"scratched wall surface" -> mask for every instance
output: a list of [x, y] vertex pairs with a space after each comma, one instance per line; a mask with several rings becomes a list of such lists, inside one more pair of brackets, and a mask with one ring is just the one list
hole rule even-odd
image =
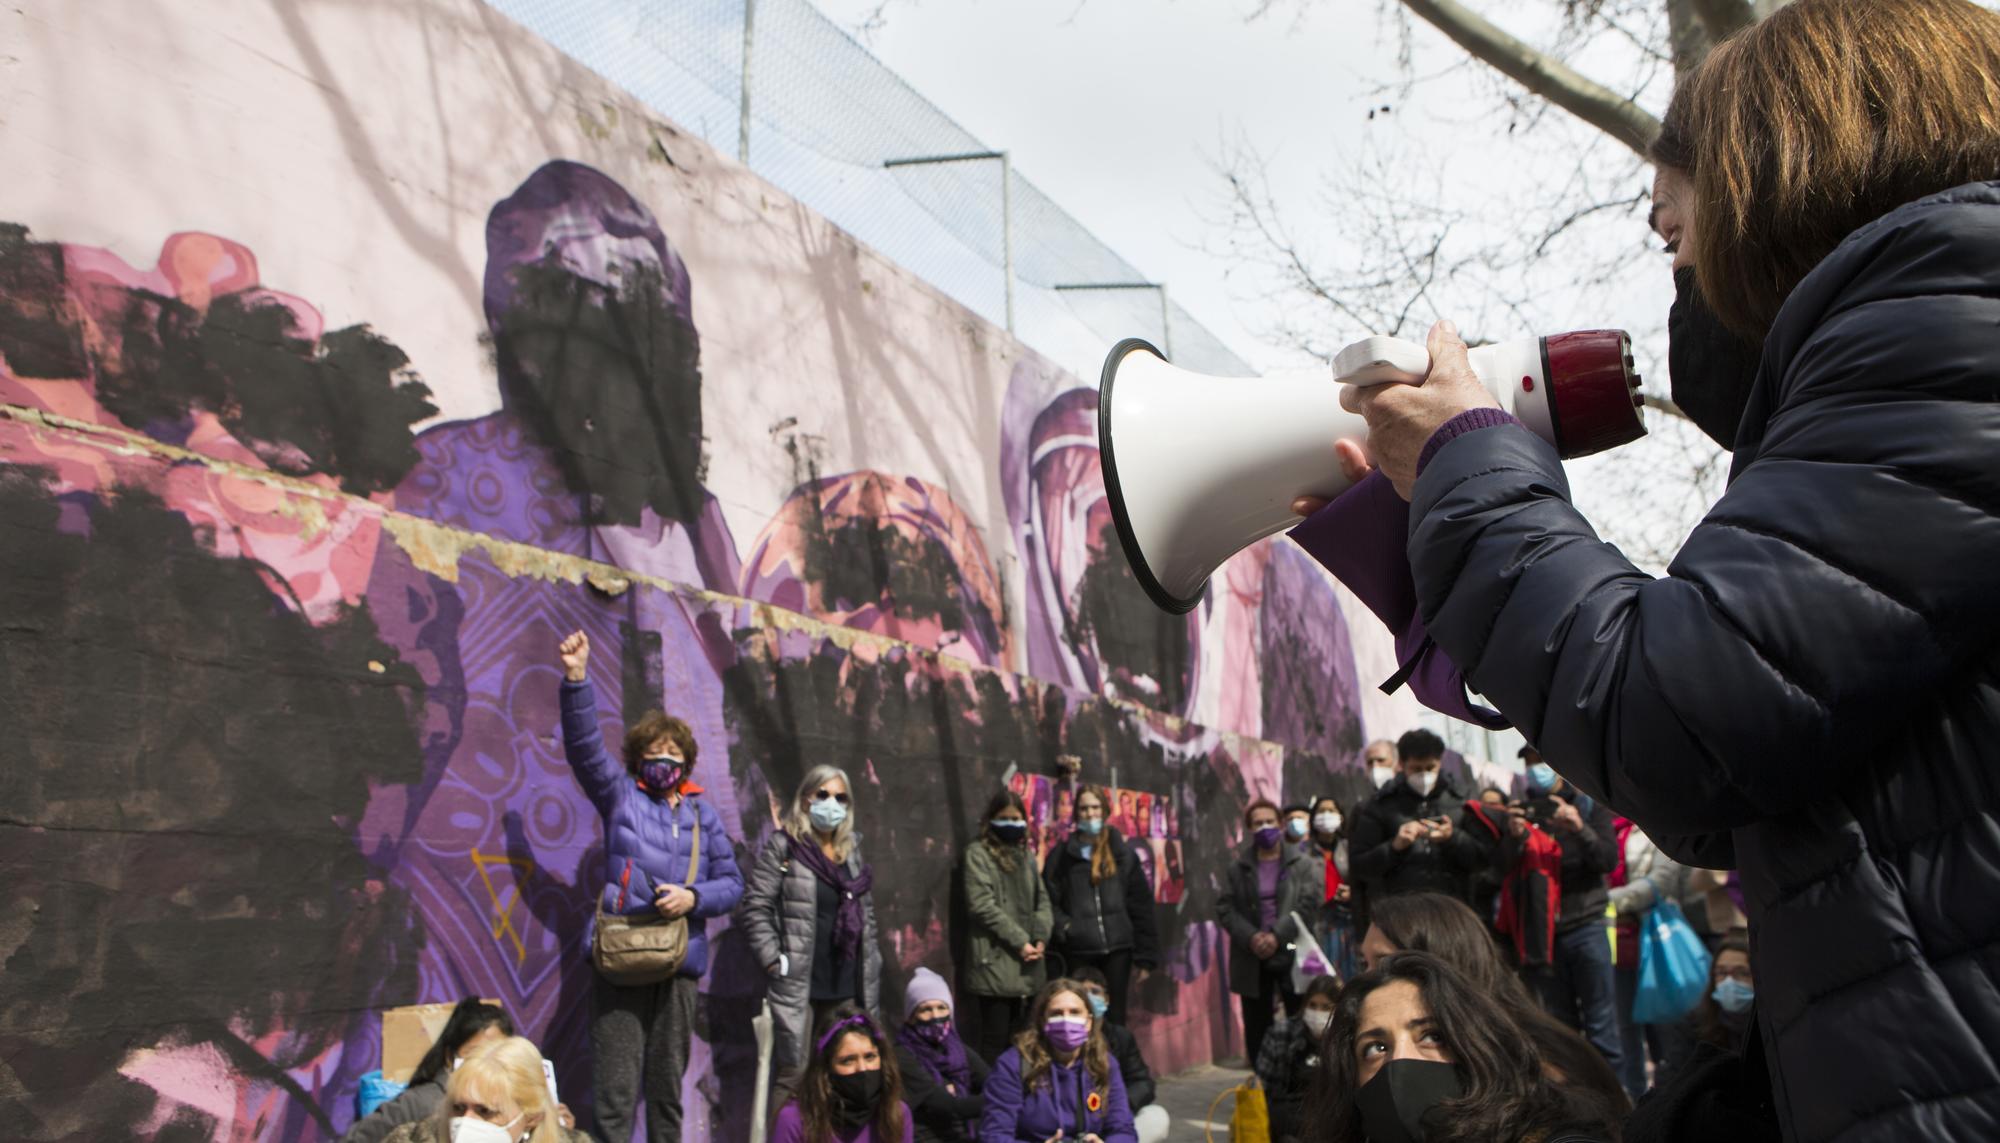
[[[746, 852], [773, 829], [773, 806], [812, 764], [833, 760], [855, 775], [892, 996], [919, 964], [951, 974], [951, 867], [986, 796], [1008, 780], [1031, 801], [1041, 847], [1060, 836], [1071, 798], [1052, 778], [1057, 754], [1080, 754], [1154, 874], [1168, 964], [1139, 984], [1132, 1020], [1157, 1068], [1172, 1070], [1237, 1050], [1212, 906], [1248, 797], [1356, 791], [1358, 746], [1416, 721], [1408, 700], [1376, 693], [1392, 654], [1373, 621], [1288, 543], [1262, 544], [1225, 567], [1196, 613], [1169, 619], [1144, 602], [1108, 535], [1092, 390], [473, 0], [175, 5], [31, 0], [0, 10], [0, 156], [31, 177], [0, 180], [0, 767], [0, 1113], [11, 1139], [328, 1138], [351, 1122], [357, 1078], [379, 1065], [380, 1009], [474, 994], [499, 997], [553, 1060], [567, 1101], [588, 1106], [589, 910], [602, 864], [601, 829], [556, 740], [557, 638], [586, 629], [605, 731], [655, 705], [687, 718], [702, 746], [697, 776]], [[724, 920], [687, 1084], [691, 1138], [743, 1138], [760, 981]]]

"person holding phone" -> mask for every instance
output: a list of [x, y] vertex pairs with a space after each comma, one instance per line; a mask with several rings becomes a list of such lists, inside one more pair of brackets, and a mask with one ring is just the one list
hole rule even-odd
[[1368, 902], [1404, 892], [1440, 892], [1461, 901], [1469, 901], [1472, 873], [1488, 864], [1491, 849], [1473, 832], [1460, 828], [1464, 795], [1442, 769], [1444, 741], [1432, 731], [1419, 729], [1406, 732], [1397, 743], [1398, 773], [1355, 812], [1348, 846], [1350, 869], [1362, 897], [1358, 910], [1365, 919]]

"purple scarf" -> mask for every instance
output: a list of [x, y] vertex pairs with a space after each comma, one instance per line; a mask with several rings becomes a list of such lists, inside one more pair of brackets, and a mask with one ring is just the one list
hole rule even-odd
[[940, 1042], [935, 1042], [919, 1033], [915, 1022], [906, 1022], [898, 1032], [897, 1043], [906, 1049], [922, 1063], [938, 1083], [954, 1085], [961, 1096], [971, 1093], [971, 1070], [963, 1043], [958, 1037], [955, 1017]]
[[834, 889], [840, 895], [832, 935], [833, 947], [843, 959], [853, 959], [859, 955], [865, 927], [864, 909], [861, 899], [872, 889], [872, 866], [863, 864], [858, 874], [850, 875], [844, 863], [837, 865], [828, 859], [815, 842], [802, 840], [788, 834], [794, 858], [806, 866], [822, 882]]

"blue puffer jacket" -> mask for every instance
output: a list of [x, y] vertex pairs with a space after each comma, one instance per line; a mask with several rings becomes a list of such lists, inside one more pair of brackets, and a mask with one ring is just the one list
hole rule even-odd
[[621, 762], [606, 753], [597, 717], [593, 687], [587, 680], [578, 684], [565, 679], [560, 690], [565, 753], [584, 789], [604, 821], [606, 841], [606, 882], [599, 897], [602, 910], [639, 915], [653, 910], [651, 885], [684, 884], [691, 864], [695, 821], [698, 814], [703, 853], [693, 889], [698, 901], [689, 919], [689, 948], [679, 976], [700, 977], [707, 967], [706, 919], [732, 911], [742, 896], [744, 881], [735, 860], [732, 843], [716, 810], [697, 796], [684, 796], [676, 808], [643, 792]]
[[1067, 1138], [1078, 1138], [1087, 1133], [1097, 1134], [1105, 1143], [1136, 1143], [1136, 1134], [1117, 1058], [1109, 1058], [1108, 1091], [1096, 1096], [1097, 1108], [1092, 1110], [1093, 1089], [1090, 1073], [1080, 1059], [1066, 1068], [1053, 1064], [1047, 1081], [1031, 1092], [1023, 1092], [1020, 1053], [1010, 1046], [993, 1065], [983, 1091], [986, 1105], [979, 1124], [979, 1143], [1042, 1143], [1060, 1134]]
[[2000, 184], [1973, 184], [1905, 206], [1855, 231], [1793, 290], [1771, 329], [1736, 446], [1729, 488], [1657, 580], [1598, 539], [1573, 506], [1553, 450], [1518, 425], [1479, 429], [1449, 441], [1432, 458], [1414, 487], [1409, 550], [1421, 612], [1433, 637], [1566, 778], [1637, 822], [1665, 853], [1697, 867], [1740, 868], [1751, 922], [1759, 1024], [1787, 1139], [1846, 1143], [2000, 1138]]

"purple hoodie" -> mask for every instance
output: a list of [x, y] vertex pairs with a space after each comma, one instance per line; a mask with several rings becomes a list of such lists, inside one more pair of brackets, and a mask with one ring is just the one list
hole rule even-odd
[[1073, 1137], [1095, 1132], [1105, 1143], [1138, 1143], [1117, 1059], [1110, 1058], [1108, 1089], [1095, 1112], [1089, 1106], [1092, 1089], [1091, 1075], [1080, 1059], [1068, 1067], [1052, 1066], [1048, 1081], [1032, 1092], [1023, 1092], [1020, 1058], [1017, 1049], [1007, 1048], [993, 1065], [983, 1092], [986, 1104], [979, 1126], [978, 1143], [1042, 1143], [1060, 1133]]
[[679, 976], [700, 977], [707, 964], [706, 918], [728, 914], [741, 898], [745, 884], [719, 813], [696, 796], [683, 795], [677, 808], [642, 791], [622, 763], [610, 757], [604, 747], [595, 706], [594, 689], [588, 680], [580, 683], [564, 680], [561, 687], [561, 714], [566, 755], [583, 788], [605, 822], [606, 880], [599, 897], [599, 907], [608, 912], [639, 915], [653, 910], [653, 885], [683, 884], [690, 869], [695, 821], [699, 818], [702, 854], [693, 889], [698, 899], [689, 919], [689, 945]]

